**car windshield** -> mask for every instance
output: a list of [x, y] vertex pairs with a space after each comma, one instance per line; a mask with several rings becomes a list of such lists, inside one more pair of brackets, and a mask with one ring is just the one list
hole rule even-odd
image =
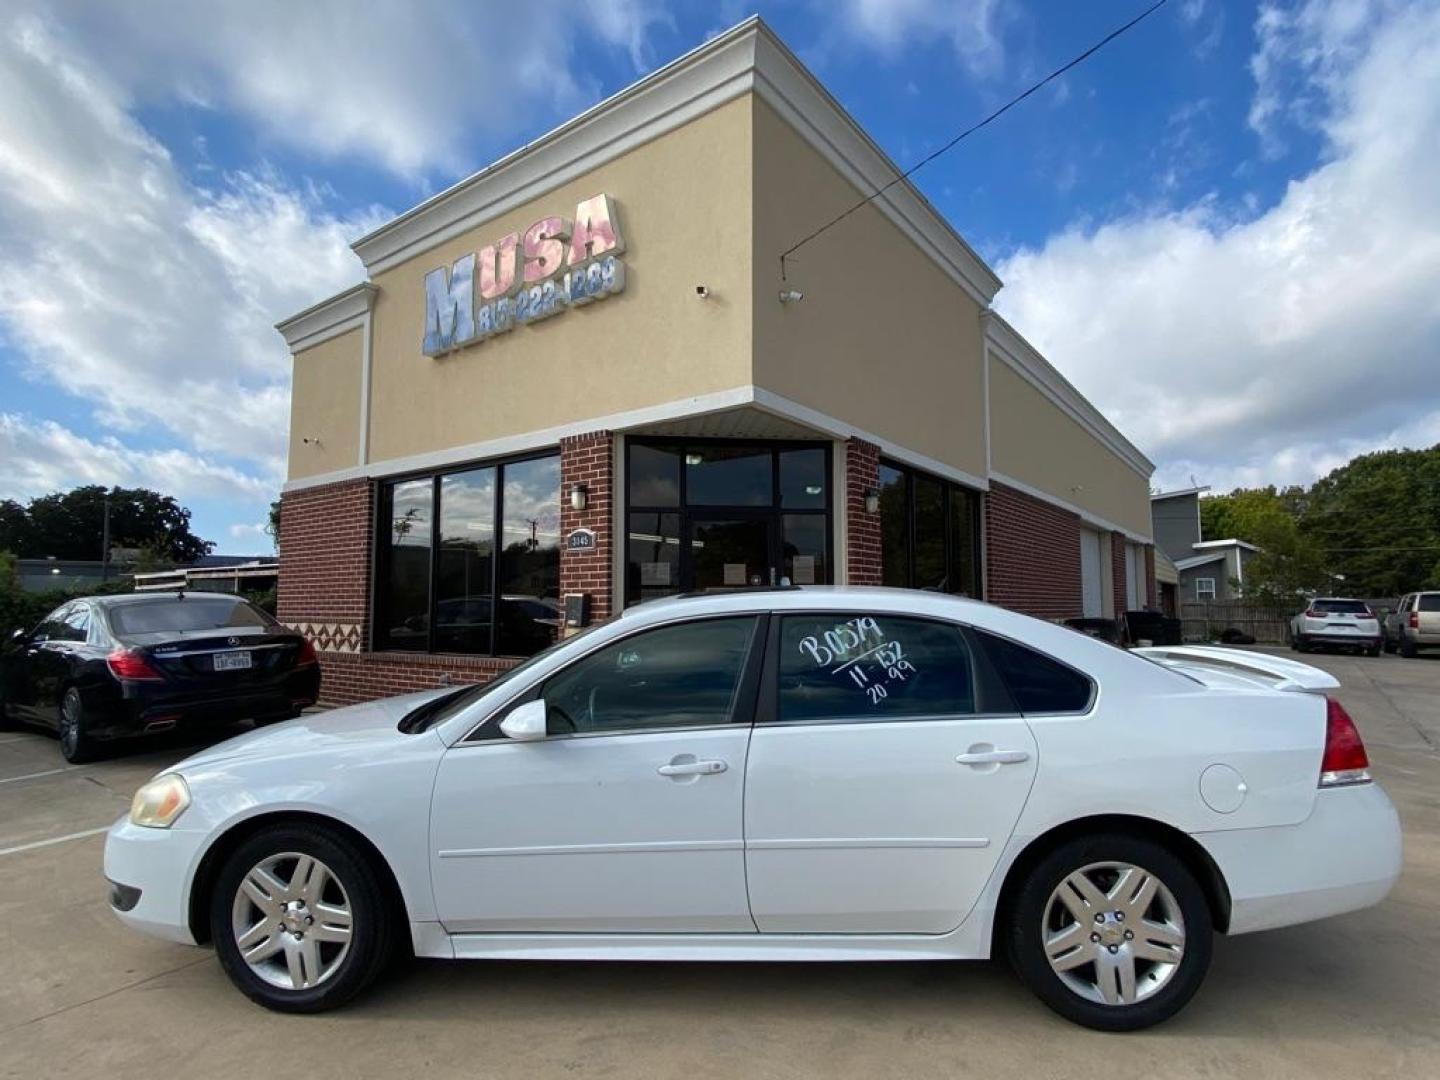
[[1327, 600], [1315, 600], [1311, 605], [1312, 610], [1323, 613], [1334, 614], [1369, 614], [1369, 609], [1363, 602], [1355, 600], [1331, 599]]
[[223, 629], [264, 627], [276, 624], [267, 614], [241, 598], [177, 596], [113, 605], [108, 612], [110, 623], [115, 633], [121, 636], [171, 632], [179, 633]]
[[569, 645], [606, 625], [611, 620], [604, 620], [556, 642], [487, 682], [465, 687], [450, 694], [428, 702], [407, 714], [400, 722], [399, 729], [410, 734], [423, 731], [458, 714], [483, 695], [513, 680], [552, 654], [563, 645]]
[[1428, 594], [1423, 594], [1417, 597], [1416, 607], [1417, 611], [1434, 612], [1440, 611], [1440, 593], [1432, 593]]

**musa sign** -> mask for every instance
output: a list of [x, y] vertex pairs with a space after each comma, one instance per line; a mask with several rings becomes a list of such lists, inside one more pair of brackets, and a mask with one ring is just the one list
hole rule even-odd
[[573, 222], [562, 217], [542, 217], [522, 233], [514, 232], [445, 268], [437, 268], [425, 276], [424, 354], [434, 357], [509, 330], [519, 323], [529, 323], [623, 290], [625, 265], [617, 256], [625, 250], [611, 197], [601, 193], [577, 205]]

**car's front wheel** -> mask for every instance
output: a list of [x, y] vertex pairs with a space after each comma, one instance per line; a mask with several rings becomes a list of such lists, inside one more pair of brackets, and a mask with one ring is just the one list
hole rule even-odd
[[367, 856], [341, 835], [321, 828], [299, 825], [270, 828], [245, 841], [225, 862], [211, 902], [211, 932], [221, 964], [235, 985], [255, 1002], [280, 1012], [317, 1012], [342, 1005], [374, 979], [390, 956], [393, 925], [383, 886]]
[[1011, 961], [1024, 981], [1054, 1012], [1085, 1026], [1108, 1031], [1136, 1030], [1164, 1021], [1181, 1009], [1197, 990], [1209, 966], [1212, 942], [1212, 916], [1201, 888], [1182, 861], [1156, 842], [1122, 834], [1103, 834], [1067, 842], [1043, 858], [1021, 884], [1009, 913], [1007, 943]]

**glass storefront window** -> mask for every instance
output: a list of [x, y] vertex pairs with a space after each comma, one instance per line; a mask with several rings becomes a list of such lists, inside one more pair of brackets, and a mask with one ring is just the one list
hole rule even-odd
[[627, 604], [674, 594], [679, 588], [680, 539], [680, 515], [675, 513], [633, 512], [629, 516], [627, 544]]
[[802, 585], [830, 583], [833, 574], [831, 452], [829, 444], [788, 441], [747, 442], [709, 438], [632, 438], [626, 443], [625, 602], [629, 604], [686, 591], [773, 584], [786, 580]]
[[773, 501], [773, 452], [766, 447], [738, 446], [687, 446], [684, 451], [686, 494], [686, 504], [693, 506], [770, 506]]
[[389, 540], [377, 558], [376, 648], [513, 656], [531, 655], [555, 641], [562, 620], [559, 594], [560, 502], [559, 458], [554, 455], [384, 484], [380, 493], [382, 527], [389, 527]]
[[882, 564], [882, 583], [887, 586], [906, 587], [910, 586], [909, 563], [909, 494], [906, 474], [899, 469], [882, 464], [879, 469]]
[[897, 464], [881, 463], [879, 474], [881, 511], [882, 580], [885, 585], [932, 589], [979, 598], [982, 594], [979, 563], [980, 504], [977, 492]]
[[913, 587], [948, 591], [946, 549], [945, 486], [939, 480], [916, 473], [913, 479]]
[[440, 652], [491, 653], [491, 590], [493, 581], [495, 481], [495, 468], [482, 468], [440, 478], [440, 543], [436, 583], [435, 650]]
[[551, 644], [557, 637], [564, 618], [559, 593], [560, 507], [560, 459], [552, 457], [514, 463], [505, 467], [497, 617], [499, 652], [503, 655], [530, 655]]
[[677, 447], [654, 446], [635, 442], [629, 447], [628, 490], [631, 503], [637, 506], [673, 507], [680, 505], [681, 450]]
[[780, 451], [778, 456], [782, 507], [789, 509], [824, 509], [827, 501], [828, 478], [826, 472], [827, 455], [822, 447]]
[[795, 585], [810, 585], [826, 583], [831, 580], [828, 562], [828, 529], [826, 516], [818, 514], [787, 514], [783, 516], [782, 561], [782, 575]]
[[388, 640], [388, 647], [399, 649], [423, 649], [427, 648], [432, 541], [433, 489], [431, 480], [399, 482], [391, 487], [388, 505], [388, 559], [389, 571], [383, 592], [385, 603], [384, 633]]
[[948, 591], [975, 598], [981, 597], [979, 556], [980, 502], [977, 492], [953, 485], [949, 491], [951, 570], [951, 579]]

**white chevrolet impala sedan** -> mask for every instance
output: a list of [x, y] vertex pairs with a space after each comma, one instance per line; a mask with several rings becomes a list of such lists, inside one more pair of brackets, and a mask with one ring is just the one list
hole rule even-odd
[[189, 758], [145, 785], [109, 835], [104, 856], [113, 909], [130, 926], [177, 942], [211, 943], [238, 989], [269, 1008], [305, 1013], [339, 1005], [376, 977], [398, 950], [440, 958], [809, 961], [984, 958], [1003, 952], [1033, 991], [1062, 1016], [1099, 1029], [1137, 1029], [1174, 1015], [1204, 980], [1215, 932], [1237, 935], [1348, 912], [1382, 900], [1401, 868], [1400, 826], [1348, 715], [1322, 692], [1337, 683], [1322, 671], [1285, 658], [1205, 648], [1129, 651], [999, 608], [936, 594], [878, 589], [781, 589], [650, 602], [567, 640], [484, 686], [434, 691], [306, 717], [240, 737]]

